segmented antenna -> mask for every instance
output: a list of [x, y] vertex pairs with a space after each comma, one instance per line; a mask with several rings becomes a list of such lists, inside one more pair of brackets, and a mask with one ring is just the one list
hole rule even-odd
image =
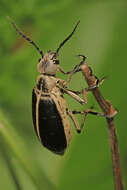
[[8, 16], [9, 17], [7, 17], [9, 21], [13, 26], [18, 33], [29, 42], [34, 46], [42, 57], [43, 57], [43, 53], [41, 49], [40, 51], [40, 48], [36, 45], [34, 41], [33, 41], [28, 37], [19, 29], [18, 28], [12, 19]]
[[62, 46], [71, 38], [75, 31], [77, 27], [80, 22], [81, 21], [78, 21], [70, 35], [60, 44], [56, 51], [56, 53], [58, 53]]

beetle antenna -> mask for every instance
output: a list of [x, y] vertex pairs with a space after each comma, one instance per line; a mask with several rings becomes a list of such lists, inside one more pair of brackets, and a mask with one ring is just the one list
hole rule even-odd
[[8, 16], [9, 17], [7, 17], [9, 21], [13, 26], [18, 33], [29, 42], [34, 46], [42, 57], [43, 57], [43, 53], [41, 49], [40, 51], [40, 48], [36, 45], [34, 41], [33, 41], [28, 37], [20, 30], [12, 19]]
[[80, 22], [81, 21], [78, 21], [70, 35], [61, 43], [60, 44], [56, 51], [57, 55], [59, 51], [64, 44], [71, 38], [75, 31], [77, 27]]

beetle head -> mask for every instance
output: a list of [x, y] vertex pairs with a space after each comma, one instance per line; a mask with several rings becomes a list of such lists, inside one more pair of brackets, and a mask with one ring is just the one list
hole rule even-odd
[[58, 54], [50, 51], [48, 51], [40, 60], [39, 58], [39, 62], [37, 66], [37, 71], [44, 74], [48, 74], [55, 75], [57, 70], [58, 70], [59, 61], [58, 58]]

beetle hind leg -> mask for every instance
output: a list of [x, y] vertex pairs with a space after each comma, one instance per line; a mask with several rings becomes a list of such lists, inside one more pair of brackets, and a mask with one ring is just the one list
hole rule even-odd
[[86, 114], [86, 115], [89, 114], [98, 116], [107, 117], [105, 114], [105, 113], [102, 112], [92, 111], [92, 108], [89, 108], [83, 111], [79, 111], [73, 110], [72, 113], [75, 114], [83, 114], [81, 115]]
[[79, 134], [81, 131], [81, 129], [79, 123], [77, 119], [72, 112], [72, 111], [67, 110], [67, 113], [73, 122], [76, 130]]
[[[75, 126], [77, 132], [80, 133], [81, 133], [82, 130], [84, 126], [87, 115], [90, 114], [98, 116], [107, 117], [104, 113], [95, 111], [92, 111], [92, 108], [89, 108], [83, 111], [77, 111], [75, 110], [71, 111], [67, 110], [67, 113], [72, 120]], [[79, 123], [76, 117], [73, 115], [78, 114], [82, 115], [82, 121], [80, 126]]]
[[[84, 112], [80, 111], [71, 111], [67, 110], [67, 113], [73, 122], [77, 132], [80, 133], [81, 133], [82, 130], [84, 126], [87, 114], [88, 114], [88, 110], [82, 111]], [[81, 114], [82, 115], [82, 119], [81, 126], [79, 123], [77, 119], [74, 115], [75, 114]]]

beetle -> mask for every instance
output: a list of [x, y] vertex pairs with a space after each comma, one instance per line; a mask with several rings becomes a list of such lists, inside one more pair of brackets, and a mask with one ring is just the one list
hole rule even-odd
[[[75, 126], [78, 133], [80, 133], [84, 125], [85, 120], [87, 113], [91, 113], [90, 108], [82, 112], [78, 111], [70, 111], [67, 106], [66, 101], [63, 95], [65, 93], [67, 94], [83, 105], [86, 104], [87, 100], [86, 98], [87, 90], [82, 90], [81, 92], [68, 89], [68, 85], [71, 80], [73, 75], [77, 72], [81, 71], [80, 66], [82, 65], [82, 61], [81, 63], [75, 66], [73, 70], [69, 72], [65, 72], [59, 65], [59, 60], [58, 58], [61, 47], [71, 38], [75, 31], [80, 21], [78, 21], [73, 30], [58, 47], [56, 52], [48, 51], [44, 54], [36, 44], [20, 30], [18, 28], [12, 19], [8, 18], [9, 20], [18, 33], [35, 47], [41, 56], [38, 62], [37, 70], [40, 74], [37, 79], [36, 85], [32, 92], [32, 112], [33, 124], [37, 135], [39, 139], [43, 145], [45, 147], [56, 154], [63, 155], [70, 142], [72, 134], [71, 129], [69, 117], [71, 118]], [[56, 77], [56, 72], [59, 71], [65, 74], [69, 75], [68, 79], [69, 80], [65, 81]], [[82, 123], [80, 127], [78, 121], [74, 115], [75, 114], [82, 114]], [[83, 99], [78, 95], [82, 93], [84, 95]], [[78, 55], [83, 57], [83, 63], [85, 60], [86, 56]]]

